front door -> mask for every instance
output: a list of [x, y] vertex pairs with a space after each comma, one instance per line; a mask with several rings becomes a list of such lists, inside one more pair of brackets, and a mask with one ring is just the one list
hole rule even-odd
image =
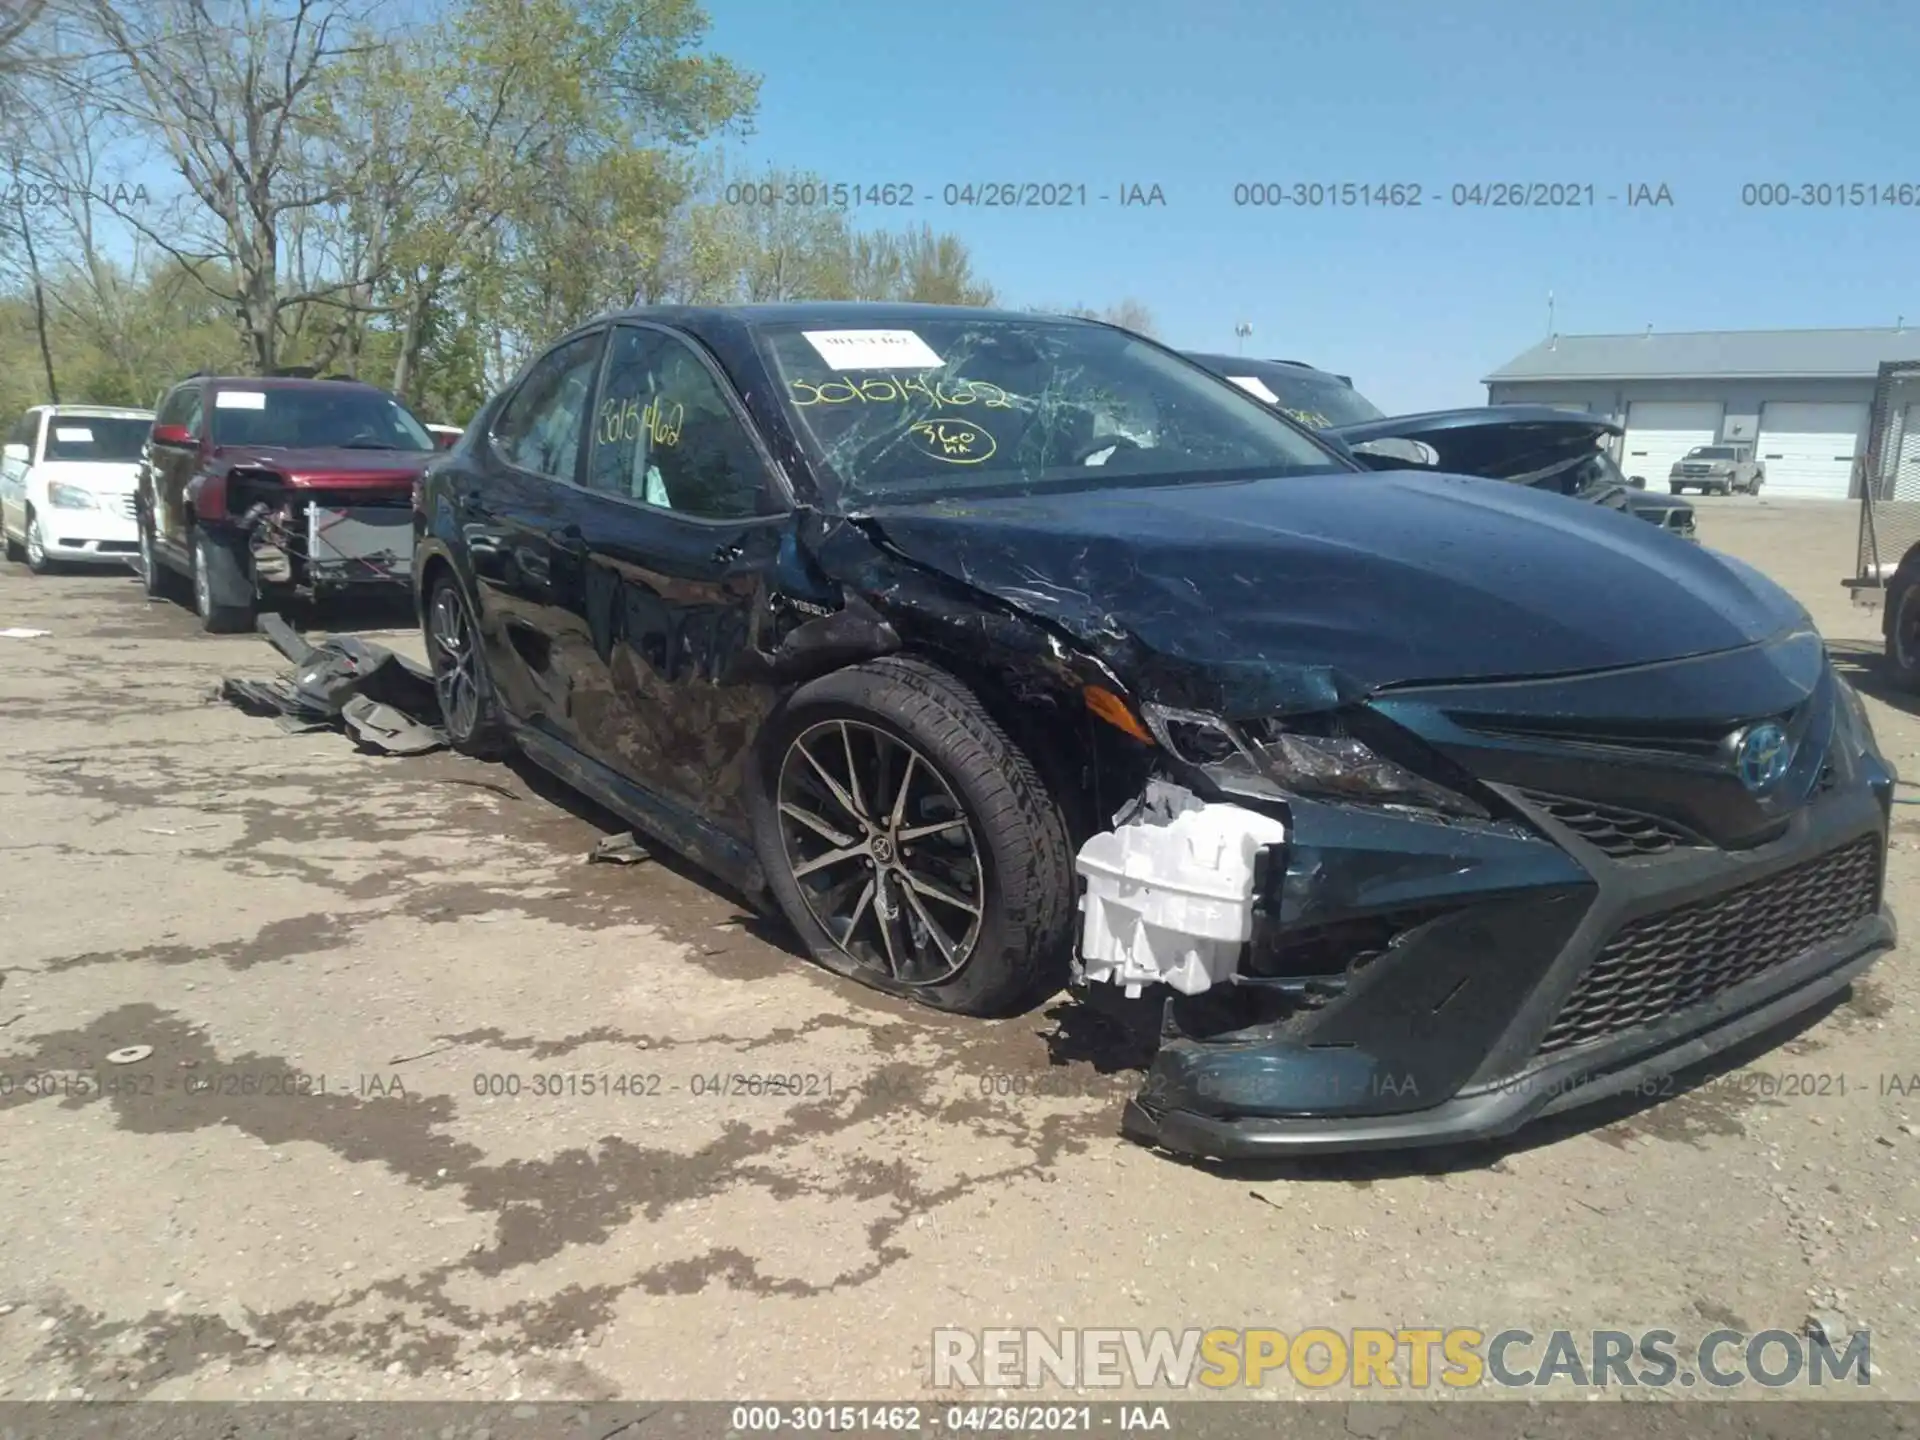
[[194, 439], [191, 445], [161, 445], [149, 438], [144, 464], [148, 474], [153, 533], [159, 543], [184, 555], [186, 551], [185, 493], [198, 467], [205, 426], [202, 388], [186, 385], [169, 396], [156, 415], [155, 425], [184, 425]]
[[584, 652], [571, 668], [576, 677], [575, 727], [588, 752], [659, 796], [741, 832], [744, 828], [744, 762], [776, 696], [768, 685], [737, 681], [736, 661], [751, 642], [752, 605], [767, 583], [792, 517], [772, 483], [772, 469], [730, 389], [708, 360], [676, 333], [620, 324], [614, 330], [596, 400], [584, 484], [575, 501], [577, 540], [586, 553], [568, 643]]
[[25, 530], [26, 479], [37, 447], [40, 418], [44, 411], [31, 408], [6, 435], [4, 459], [0, 461], [0, 525], [7, 533], [23, 539]]

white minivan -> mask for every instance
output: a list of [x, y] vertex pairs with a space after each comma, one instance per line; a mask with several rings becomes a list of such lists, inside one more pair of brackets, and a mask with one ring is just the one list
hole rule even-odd
[[134, 498], [139, 464], [154, 420], [151, 410], [75, 405], [43, 405], [30, 408], [7, 435], [0, 471], [0, 528], [9, 560], [24, 560], [37, 575], [65, 562], [131, 564], [138, 555], [138, 529]]

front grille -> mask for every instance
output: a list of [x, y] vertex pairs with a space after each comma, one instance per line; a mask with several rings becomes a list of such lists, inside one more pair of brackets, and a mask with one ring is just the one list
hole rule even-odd
[[1612, 858], [1623, 859], [1664, 854], [1676, 848], [1703, 846], [1703, 841], [1671, 822], [1630, 810], [1523, 789], [1523, 798]]
[[1538, 1048], [1541, 1054], [1556, 1053], [1660, 1021], [1707, 1001], [1840, 935], [1875, 912], [1879, 899], [1880, 845], [1870, 836], [1790, 870], [1701, 901], [1629, 923], [1605, 946], [1553, 1023]]
[[125, 516], [130, 519], [137, 519], [137, 497], [132, 494], [127, 494], [120, 497], [120, 509]]

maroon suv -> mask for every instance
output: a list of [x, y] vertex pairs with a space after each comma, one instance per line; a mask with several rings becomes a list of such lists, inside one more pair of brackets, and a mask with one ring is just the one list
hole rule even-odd
[[250, 629], [258, 608], [297, 597], [315, 599], [353, 589], [408, 585], [412, 543], [410, 502], [414, 483], [437, 450], [433, 436], [394, 396], [374, 386], [344, 379], [197, 377], [178, 384], [161, 399], [140, 468], [136, 498], [142, 571], [149, 596], [165, 595], [178, 577], [191, 578], [195, 609], [207, 631]]

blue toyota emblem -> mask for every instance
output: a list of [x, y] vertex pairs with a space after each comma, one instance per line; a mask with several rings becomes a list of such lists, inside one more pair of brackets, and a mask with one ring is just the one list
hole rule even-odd
[[1757, 724], [1748, 729], [1740, 739], [1736, 749], [1736, 762], [1740, 780], [1749, 791], [1757, 794], [1768, 790], [1784, 777], [1792, 763], [1794, 748], [1784, 728], [1777, 723], [1769, 721]]

